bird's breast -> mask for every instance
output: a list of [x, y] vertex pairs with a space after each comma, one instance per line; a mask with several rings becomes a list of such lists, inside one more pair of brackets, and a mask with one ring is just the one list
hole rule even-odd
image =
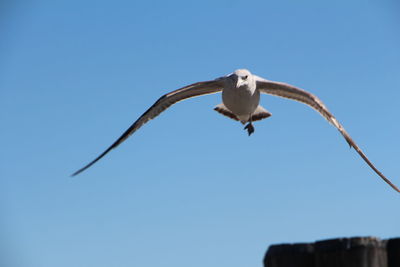
[[260, 95], [259, 90], [251, 90], [248, 88], [243, 86], [238, 88], [225, 88], [222, 92], [222, 99], [225, 106], [236, 115], [240, 116], [253, 114], [259, 103]]

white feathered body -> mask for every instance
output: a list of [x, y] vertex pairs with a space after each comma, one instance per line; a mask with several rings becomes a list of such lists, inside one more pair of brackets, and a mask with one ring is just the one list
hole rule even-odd
[[225, 86], [222, 92], [222, 97], [223, 103], [231, 112], [237, 116], [242, 123], [249, 121], [250, 117], [255, 111], [259, 105], [260, 97], [260, 92], [256, 89], [255, 82], [253, 87], [251, 84], [242, 85], [238, 87], [234, 84], [228, 82]]

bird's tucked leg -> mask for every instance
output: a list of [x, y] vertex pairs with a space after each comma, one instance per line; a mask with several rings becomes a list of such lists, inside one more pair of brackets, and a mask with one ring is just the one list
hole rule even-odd
[[249, 137], [253, 132], [254, 134], [255, 129], [252, 123], [252, 121], [247, 122], [249, 123], [244, 127], [245, 131], [247, 129]]
[[255, 129], [252, 123], [254, 121], [256, 121], [264, 119], [270, 117], [272, 114], [264, 108], [263, 107], [259, 105], [256, 109], [254, 113], [251, 115], [247, 125], [246, 125], [244, 129], [247, 129], [249, 137], [252, 133], [254, 133]]

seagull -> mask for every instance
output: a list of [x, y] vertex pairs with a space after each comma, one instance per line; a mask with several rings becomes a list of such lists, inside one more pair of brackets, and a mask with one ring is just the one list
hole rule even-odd
[[268, 94], [294, 100], [305, 104], [316, 110], [321, 115], [340, 132], [351, 148], [352, 146], [361, 157], [370, 167], [377, 174], [388, 184], [395, 190], [400, 193], [399, 189], [375, 167], [334, 116], [330, 112], [321, 100], [313, 94], [286, 83], [267, 80], [251, 73], [245, 69], [238, 69], [232, 73], [213, 80], [194, 83], [166, 94], [162, 96], [145, 112], [110, 146], [96, 158], [85, 166], [71, 175], [76, 176], [90, 167], [113, 149], [119, 145], [146, 123], [157, 116], [172, 105], [183, 100], [194, 97], [222, 92], [222, 103], [216, 106], [214, 110], [232, 119], [242, 123], [249, 136], [254, 133], [255, 129], [253, 125], [254, 121], [265, 119], [273, 115], [260, 105], [260, 93]]

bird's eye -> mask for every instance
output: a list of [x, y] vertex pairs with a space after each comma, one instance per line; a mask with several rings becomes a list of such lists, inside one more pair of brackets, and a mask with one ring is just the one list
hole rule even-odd
[[244, 78], [242, 79], [246, 80], [248, 77], [248, 75], [242, 77]]

